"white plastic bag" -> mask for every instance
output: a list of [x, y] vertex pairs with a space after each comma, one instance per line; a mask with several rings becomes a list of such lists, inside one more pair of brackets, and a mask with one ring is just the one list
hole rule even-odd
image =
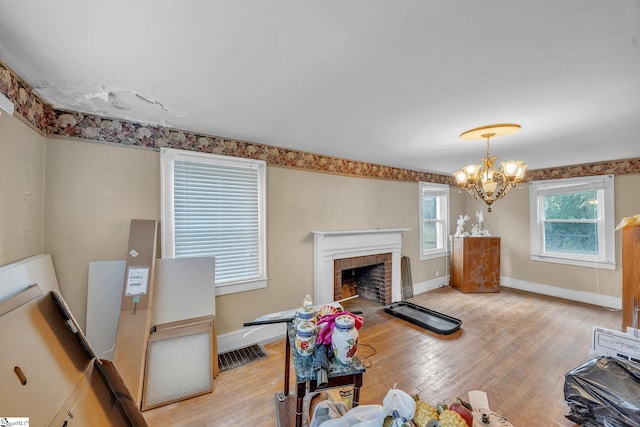
[[322, 422], [318, 427], [382, 427], [384, 420], [383, 406], [379, 405], [361, 405], [350, 410], [340, 418], [336, 419], [332, 419]]
[[346, 418], [350, 426], [365, 427], [381, 427], [384, 421], [383, 407], [380, 405], [362, 405], [354, 408], [347, 412], [343, 418]]
[[[318, 403], [315, 407], [310, 425], [310, 427], [329, 426], [333, 425], [328, 423], [329, 421], [340, 420], [348, 411], [347, 405], [343, 402], [334, 402], [327, 400], [325, 400]], [[339, 422], [336, 426], [342, 425]]]
[[415, 412], [416, 402], [414, 398], [404, 391], [395, 388], [389, 390], [383, 401], [383, 417], [392, 415], [394, 410], [397, 411], [400, 416], [405, 418], [408, 420], [412, 419]]

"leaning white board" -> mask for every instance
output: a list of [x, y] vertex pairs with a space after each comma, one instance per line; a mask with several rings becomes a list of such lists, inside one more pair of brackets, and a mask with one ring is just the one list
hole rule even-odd
[[124, 259], [114, 261], [97, 261], [89, 263], [86, 329], [86, 336], [99, 358], [103, 359], [112, 360], [121, 303], [126, 263]]
[[[193, 258], [156, 259], [154, 292], [152, 300], [152, 325], [208, 315], [215, 315], [215, 257], [196, 257]], [[111, 360], [116, 333], [122, 297], [126, 264], [124, 260], [114, 261], [94, 261], [89, 264], [89, 272], [86, 329], [86, 336], [94, 350], [100, 358]]]
[[154, 293], [152, 301], [152, 325], [160, 324], [204, 316], [215, 315], [215, 257], [192, 257], [190, 258], [168, 258], [156, 260]]
[[54, 290], [59, 291], [59, 287], [53, 266], [50, 254], [39, 254], [1, 267], [0, 268], [0, 302], [11, 297], [16, 295], [33, 284], [37, 284], [44, 294]]

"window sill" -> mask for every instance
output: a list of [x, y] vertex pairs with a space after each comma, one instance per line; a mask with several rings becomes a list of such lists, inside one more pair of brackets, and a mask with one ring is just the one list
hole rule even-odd
[[421, 254], [418, 260], [422, 261], [434, 259], [441, 258], [449, 256], [449, 251], [445, 250], [441, 250], [443, 251], [434, 252], [426, 254]]
[[584, 267], [588, 267], [600, 269], [615, 270], [616, 266], [615, 262], [600, 262], [587, 260], [547, 256], [531, 255], [531, 261], [547, 262], [561, 264], [572, 265]]
[[220, 284], [215, 284], [215, 295], [218, 296], [231, 294], [254, 290], [266, 288], [268, 279], [266, 278], [262, 278], [253, 280], [240, 282], [235, 282]]

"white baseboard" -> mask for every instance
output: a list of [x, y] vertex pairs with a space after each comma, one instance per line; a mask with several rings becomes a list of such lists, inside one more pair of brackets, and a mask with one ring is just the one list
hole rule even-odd
[[515, 279], [501, 276], [501, 285], [507, 287], [540, 294], [586, 303], [615, 309], [622, 310], [622, 299], [618, 297], [607, 296], [588, 292], [572, 290], [543, 284]]
[[277, 323], [265, 325], [246, 327], [238, 330], [223, 334], [217, 335], [218, 354], [223, 353], [256, 344], [265, 344], [285, 337], [286, 329], [286, 323]]
[[439, 277], [434, 279], [419, 283], [413, 285], [414, 295], [444, 287], [449, 285], [449, 276]]
[[[501, 277], [501, 285], [507, 287], [540, 294], [611, 308], [616, 309], [622, 309], [622, 298], [572, 290], [548, 285], [505, 277]], [[255, 344], [263, 344], [284, 338], [286, 332], [284, 323], [248, 327], [224, 334], [218, 335], [218, 352], [222, 353]], [[414, 284], [413, 285], [414, 295], [444, 287], [449, 285], [449, 275]]]

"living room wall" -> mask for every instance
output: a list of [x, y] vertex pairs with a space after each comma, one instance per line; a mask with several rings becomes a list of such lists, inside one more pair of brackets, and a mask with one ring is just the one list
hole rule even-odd
[[44, 137], [13, 116], [3, 113], [0, 116], [0, 267], [7, 264], [42, 252], [44, 246], [43, 223], [44, 195], [44, 172], [46, 145]]
[[[502, 200], [495, 204], [491, 213], [487, 213], [484, 204], [468, 199], [467, 210], [471, 218], [476, 210], [484, 210], [485, 224], [492, 234], [501, 237], [501, 273], [503, 285], [582, 301], [607, 306], [619, 308], [618, 298], [622, 297], [621, 242], [621, 233], [616, 231], [616, 269], [612, 270], [534, 261], [530, 260], [529, 185], [525, 184], [522, 190], [514, 190]], [[636, 197], [640, 183], [640, 174], [615, 175], [615, 225], [624, 218], [640, 213], [640, 198]]]
[[[0, 266], [43, 252], [51, 253], [62, 292], [83, 327], [86, 311], [88, 263], [94, 260], [123, 259], [127, 249], [129, 222], [132, 218], [160, 219], [159, 156], [157, 151], [118, 144], [97, 143], [71, 138], [45, 137], [17, 117], [4, 114], [0, 117], [1, 178], [0, 193], [3, 203], [0, 219]], [[264, 314], [296, 307], [307, 293], [313, 294], [313, 243], [312, 230], [410, 227], [404, 236], [403, 253], [411, 257], [413, 286], [437, 283], [448, 274], [448, 258], [420, 262], [418, 255], [418, 199], [416, 182], [400, 181], [337, 175], [269, 165], [267, 175], [268, 265], [269, 285], [266, 289], [219, 297], [216, 306], [218, 334], [239, 329], [243, 322]], [[494, 212], [485, 214], [487, 228], [502, 239], [502, 270], [503, 284], [546, 293], [550, 289], [559, 296], [570, 297], [584, 293], [598, 304], [597, 295], [615, 299], [621, 296], [620, 235], [616, 236], [618, 266], [614, 271], [537, 262], [529, 260], [529, 225], [528, 190], [526, 185], [523, 191], [516, 190], [494, 206]], [[634, 196], [640, 183], [640, 174], [616, 175], [616, 224], [624, 217], [640, 213], [640, 199]], [[456, 215], [467, 213], [473, 219], [475, 210], [485, 210], [485, 206], [452, 188], [450, 213], [454, 231]]]
[[[218, 334], [241, 329], [242, 323], [264, 314], [294, 308], [300, 305], [305, 294], [313, 294], [313, 230], [385, 228], [411, 228], [404, 233], [403, 252], [411, 258], [414, 283], [433, 279], [436, 269], [443, 277], [446, 267], [446, 258], [418, 263], [418, 183], [353, 177], [270, 166], [267, 171], [267, 269], [269, 281], [266, 289], [221, 296], [216, 299], [216, 325]], [[88, 265], [90, 261], [124, 259], [126, 255], [130, 218], [160, 220], [160, 186], [159, 153], [153, 150], [59, 138], [48, 138], [46, 163], [45, 250], [52, 255], [61, 290], [75, 315], [83, 325], [86, 314]]]

